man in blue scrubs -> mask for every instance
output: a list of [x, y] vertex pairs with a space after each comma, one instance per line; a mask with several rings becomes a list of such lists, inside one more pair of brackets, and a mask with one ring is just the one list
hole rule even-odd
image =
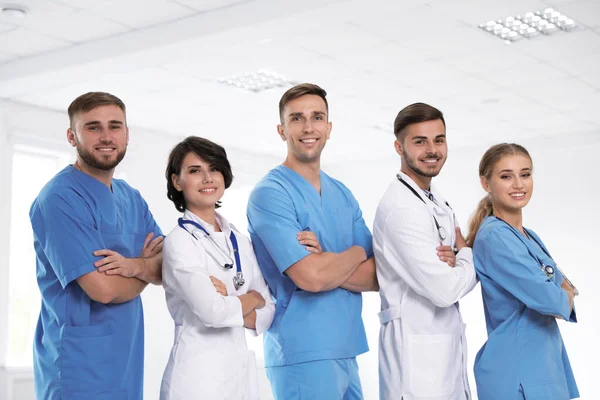
[[[281, 139], [287, 142], [288, 154], [283, 164], [270, 171], [257, 185], [250, 196], [247, 212], [250, 233], [261, 270], [277, 302], [275, 317], [271, 327], [264, 335], [265, 364], [274, 395], [277, 400], [309, 399], [363, 399], [356, 356], [369, 350], [361, 316], [362, 306], [361, 291], [378, 290], [372, 248], [372, 237], [364, 221], [358, 204], [350, 191], [341, 183], [320, 170], [320, 155], [330, 135], [332, 126], [328, 119], [328, 107], [325, 90], [313, 84], [302, 84], [289, 89], [280, 100], [279, 107], [281, 123], [277, 128]], [[314, 232], [323, 251], [315, 254], [307, 249], [310, 232]]]
[[34, 374], [37, 399], [141, 400], [143, 396], [143, 362], [144, 340], [142, 304], [139, 295], [148, 283], [160, 284], [162, 239], [161, 232], [141, 195], [123, 180], [113, 179], [115, 168], [125, 155], [129, 136], [125, 115], [125, 106], [120, 99], [107, 93], [91, 92], [78, 97], [69, 107], [70, 126], [67, 131], [67, 140], [77, 151], [77, 161], [65, 168], [46, 184], [32, 205], [30, 212], [37, 262], [37, 280], [43, 298], [34, 341]]

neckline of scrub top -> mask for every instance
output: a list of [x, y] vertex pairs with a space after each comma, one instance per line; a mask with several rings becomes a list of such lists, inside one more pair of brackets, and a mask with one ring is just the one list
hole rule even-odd
[[76, 168], [73, 164], [69, 164], [67, 167], [70, 173], [74, 174], [77, 178], [84, 179], [90, 183], [103, 188], [102, 190], [107, 191], [113, 198], [115, 194], [115, 190], [118, 191], [120, 190], [119, 185], [114, 185], [120, 180], [113, 177], [111, 180], [111, 185], [110, 187], [93, 176], [86, 173]]
[[283, 167], [280, 169], [287, 171], [288, 174], [291, 174], [298, 178], [312, 189], [312, 193], [314, 193], [319, 198], [321, 206], [323, 205], [323, 200], [324, 192], [323, 194], [324, 186], [323, 171], [319, 169], [319, 177], [320, 181], [321, 189], [320, 193], [306, 178], [301, 175], [296, 171], [282, 164], [278, 167]]

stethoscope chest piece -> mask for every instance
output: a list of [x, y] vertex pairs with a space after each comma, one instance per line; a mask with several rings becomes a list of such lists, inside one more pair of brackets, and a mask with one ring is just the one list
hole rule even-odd
[[552, 266], [543, 264], [542, 270], [543, 270], [548, 277], [548, 278], [552, 278], [555, 272], [553, 267]]
[[233, 282], [235, 289], [236, 290], [237, 290], [242, 286], [245, 284], [245, 280], [243, 276], [242, 272], [237, 272], [235, 276], [233, 278]]

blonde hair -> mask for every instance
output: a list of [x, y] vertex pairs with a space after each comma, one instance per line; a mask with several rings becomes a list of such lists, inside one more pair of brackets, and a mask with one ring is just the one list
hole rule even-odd
[[[515, 155], [520, 154], [525, 156], [531, 160], [530, 154], [523, 146], [513, 143], [501, 143], [491, 147], [486, 151], [481, 160], [479, 166], [479, 176], [490, 180], [495, 165], [504, 157], [510, 155]], [[466, 240], [468, 246], [472, 247], [474, 243], [477, 232], [483, 221], [486, 217], [493, 214], [492, 196], [488, 194], [480, 201], [475, 211], [470, 218], [468, 226], [469, 230]]]

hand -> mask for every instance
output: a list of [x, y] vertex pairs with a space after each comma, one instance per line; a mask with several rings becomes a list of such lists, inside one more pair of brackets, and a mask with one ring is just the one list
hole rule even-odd
[[265, 300], [263, 296], [258, 292], [254, 290], [251, 290], [247, 293], [251, 294], [255, 297], [256, 303], [255, 309], [259, 309], [264, 307], [265, 305]]
[[140, 259], [126, 258], [114, 251], [106, 249], [94, 251], [93, 255], [99, 257], [106, 257], [101, 260], [95, 262], [94, 265], [97, 268], [98, 272], [104, 272], [108, 275], [119, 275], [130, 278], [137, 276], [140, 271], [140, 265], [138, 261]]
[[459, 251], [464, 247], [468, 247], [465, 239], [464, 238], [460, 229], [460, 227], [457, 227], [455, 228], [456, 232], [456, 237], [455, 246], [458, 252]]
[[318, 254], [322, 252], [322, 249], [315, 233], [311, 231], [302, 231], [297, 234], [297, 239], [301, 245], [305, 245], [306, 250], [312, 253]]
[[441, 261], [446, 262], [451, 268], [455, 267], [456, 260], [456, 256], [452, 247], [448, 246], [441, 245], [437, 247], [436, 246], [437, 254], [437, 255]]
[[158, 236], [152, 240], [151, 240], [155, 233], [151, 232], [146, 236], [141, 255], [142, 258], [148, 258], [160, 253], [162, 251], [164, 236]]
[[223, 296], [228, 296], [227, 288], [226, 287], [224, 283], [215, 277], [213, 276], [209, 276], [209, 277], [217, 292]]

